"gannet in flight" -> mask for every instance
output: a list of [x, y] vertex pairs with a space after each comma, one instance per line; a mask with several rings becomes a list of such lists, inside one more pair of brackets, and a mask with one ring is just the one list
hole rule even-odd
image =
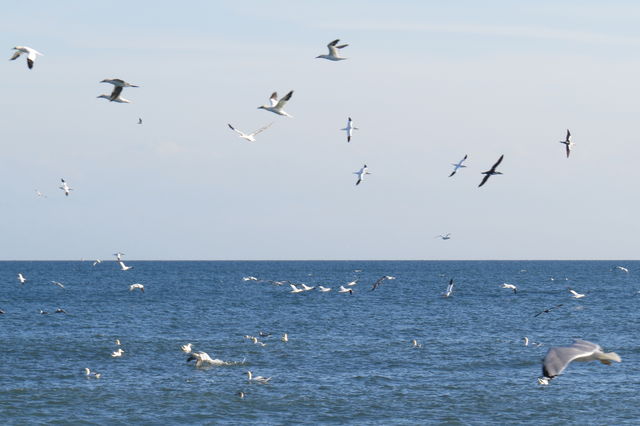
[[125, 103], [131, 103], [131, 101], [127, 99], [121, 97], [121, 93], [122, 93], [124, 87], [123, 86], [119, 86], [115, 85], [113, 90], [111, 94], [107, 95], [108, 94], [102, 94], [96, 97], [99, 98], [103, 98], [109, 100], [110, 102]]
[[106, 83], [113, 84], [115, 88], [116, 87], [123, 87], [121, 88], [128, 87], [139, 87], [139, 86], [131, 84], [122, 80], [123, 79], [104, 79], [100, 82], [102, 83]]
[[253, 376], [252, 372], [251, 371], [247, 371], [248, 379], [251, 382], [257, 382], [263, 384], [264, 384], [268, 383], [271, 379], [271, 377], [266, 378], [262, 376]]
[[543, 313], [549, 313], [551, 310], [556, 309], [564, 305], [562, 304], [558, 304], [558, 305], [551, 307], [539, 312], [533, 316], [536, 317], [542, 314]]
[[56, 281], [52, 281], [50, 282], [56, 285], [61, 288], [64, 288], [64, 285], [61, 283]]
[[393, 280], [396, 278], [392, 276], [384, 276], [380, 278], [372, 285], [371, 291], [375, 290], [376, 289], [386, 280]]
[[320, 285], [319, 284], [318, 289], [321, 292], [327, 292], [331, 291], [331, 288], [327, 288]]
[[192, 343], [189, 343], [181, 346], [181, 350], [186, 353], [191, 353], [192, 347]]
[[629, 273], [629, 270], [627, 268], [620, 266], [616, 266], [615, 269], [617, 269], [627, 273]]
[[118, 262], [122, 271], [126, 271], [134, 268], [134, 266], [126, 266], [122, 260], [119, 260]]
[[584, 362], [598, 360], [603, 364], [610, 365], [612, 361], [621, 362], [620, 356], [614, 352], [605, 353], [601, 347], [594, 343], [579, 339], [575, 339], [573, 344], [569, 346], [552, 347], [548, 351], [543, 360], [542, 371], [543, 376], [542, 379], [547, 379], [545, 385], [550, 380], [562, 373], [571, 362], [575, 361]]
[[113, 256], [116, 256], [117, 261], [123, 260], [121, 258], [124, 254], [125, 253], [118, 252], [113, 254], [115, 255]]
[[566, 137], [564, 141], [559, 141], [559, 143], [565, 144], [566, 152], [566, 156], [568, 159], [572, 148], [574, 144], [571, 140], [571, 134], [568, 128], [567, 131]]
[[18, 273], [17, 279], [18, 279], [21, 284], [24, 284], [27, 280], [23, 275], [22, 273]]
[[586, 296], [585, 294], [581, 294], [570, 288], [569, 291], [572, 295], [572, 297], [577, 299], [582, 298]]
[[463, 162], [467, 159], [468, 155], [466, 155], [457, 163], [451, 163], [454, 167], [454, 169], [449, 176], [450, 177], [451, 177], [456, 174], [457, 170], [460, 168], [465, 168], [468, 166], [463, 165]]
[[517, 287], [515, 285], [508, 283], [503, 283], [502, 286], [502, 288], [509, 289], [513, 290], [514, 293], [517, 293]]
[[237, 129], [230, 124], [228, 124], [229, 128], [235, 132], [239, 134], [239, 137], [246, 140], [250, 142], [254, 142], [256, 141], [255, 136], [260, 133], [269, 128], [273, 123], [271, 123], [249, 134], [245, 134], [245, 133]]
[[258, 281], [258, 278], [251, 276], [247, 276], [249, 277], [243, 277], [243, 281]]
[[348, 121], [346, 127], [339, 130], [346, 131], [347, 135], [347, 142], [350, 142], [351, 138], [352, 138], [353, 130], [358, 130], [360, 129], [354, 126], [353, 127], [353, 123], [351, 117], [348, 117]]
[[496, 169], [501, 162], [502, 162], [504, 155], [501, 155], [501, 156], [497, 161], [491, 168], [490, 170], [480, 173], [485, 175], [481, 182], [478, 186], [479, 187], [483, 186], [489, 178], [490, 176], [495, 175], [499, 175], [503, 174], [501, 172], [497, 172]]
[[21, 54], [26, 53], [27, 55], [27, 64], [29, 69], [32, 69], [35, 61], [37, 57], [37, 55], [44, 56], [43, 54], [39, 52], [34, 49], [27, 46], [16, 46], [12, 49], [16, 50], [10, 60], [14, 60], [21, 56]]
[[316, 287], [314, 286], [307, 286], [306, 284], [302, 283], [301, 285], [303, 290], [305, 291], [309, 291], [314, 289]]
[[452, 293], [454, 285], [454, 280], [452, 279], [450, 279], [449, 283], [445, 292], [443, 295], [443, 297], [450, 297]]
[[135, 291], [133, 290], [140, 289], [142, 293], [143, 291], [144, 293], [144, 285], [140, 283], [135, 283], [131, 285], [130, 284], [129, 289], [131, 291]]
[[111, 353], [111, 356], [114, 357], [120, 357], [124, 354], [124, 350], [122, 348], [118, 348], [118, 350]]
[[297, 293], [304, 292], [305, 290], [301, 288], [296, 287], [296, 285], [294, 284], [290, 284], [291, 289], [292, 287], [291, 293]]
[[348, 58], [341, 57], [339, 50], [348, 46], [348, 44], [338, 45], [339, 39], [336, 39], [327, 45], [330, 54], [316, 56], [316, 58], [321, 58], [330, 60], [335, 61], [345, 60]]
[[68, 196], [73, 189], [69, 187], [65, 180], [62, 177], [61, 179], [62, 185], [58, 188], [61, 189], [65, 194], [65, 196]]
[[350, 293], [351, 295], [353, 294], [353, 290], [350, 288], [345, 288], [344, 286], [340, 286], [339, 290], [337, 291], [340, 293]]
[[366, 163], [359, 171], [353, 172], [354, 175], [355, 173], [358, 177], [357, 181], [355, 185], [357, 186], [358, 185], [364, 180], [364, 176], [370, 174], [371, 174], [368, 170]]
[[356, 279], [351, 281], [346, 284], [348, 286], [353, 286], [357, 285], [357, 284], [359, 280], [360, 279]]
[[416, 348], [420, 348], [423, 346], [415, 339], [414, 338], [411, 342], [413, 347]]
[[97, 266], [95, 265], [99, 264], [103, 262], [99, 259], [97, 259], [93, 262], [92, 266]]
[[279, 100], [278, 99], [277, 92], [273, 92], [270, 98], [270, 105], [263, 105], [257, 108], [260, 109], [264, 109], [268, 111], [272, 112], [276, 114], [293, 118], [292, 116], [287, 113], [283, 110], [284, 105], [291, 99], [294, 90], [292, 90]]
[[448, 234], [441, 234], [433, 238], [439, 238], [443, 240], [447, 240], [451, 239], [451, 233], [446, 233]]
[[100, 373], [92, 372], [89, 368], [85, 368], [84, 371], [87, 378], [94, 378], [98, 379], [102, 376], [101, 375]]
[[142, 123], [142, 118], [139, 118], [138, 123], [137, 124], [141, 125]]

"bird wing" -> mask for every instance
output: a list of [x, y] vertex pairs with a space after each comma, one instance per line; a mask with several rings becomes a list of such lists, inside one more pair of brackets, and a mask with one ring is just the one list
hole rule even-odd
[[479, 187], [483, 186], [489, 178], [490, 176], [490, 174], [485, 174], [485, 175], [481, 182], [478, 186]]
[[270, 102], [272, 107], [276, 106], [278, 103], [278, 97], [277, 92], [273, 92], [271, 96], [270, 97]]
[[568, 159], [571, 151], [570, 144], [566, 144], [566, 156]]
[[492, 166], [491, 170], [494, 171], [502, 161], [504, 156], [505, 155], [501, 155], [501, 156], [496, 163]]
[[244, 135], [244, 133], [235, 128], [230, 124], [228, 124], [229, 128], [235, 132], [241, 135]]
[[114, 99], [118, 98], [123, 90], [123, 87], [121, 86], [114, 86], [114, 88], [112, 92], [109, 97], [110, 100], [114, 100]]
[[457, 169], [454, 169], [448, 177], [451, 177], [456, 174]]
[[546, 377], [552, 378], [562, 373], [571, 362], [579, 358], [587, 357], [596, 352], [603, 351], [599, 345], [583, 340], [575, 340], [574, 344], [569, 346], [553, 347], [549, 349], [543, 361], [543, 375]]
[[568, 143], [570, 140], [570, 138], [571, 134], [569, 130], [570, 129], [567, 129], [566, 140]]
[[21, 51], [17, 50], [16, 50], [10, 59], [10, 60], [14, 60], [18, 58], [22, 53]]
[[578, 294], [575, 290], [571, 289], [569, 289], [570, 293], [574, 295], [575, 296], [579, 295]]
[[32, 49], [28, 49], [28, 53], [27, 58], [31, 60], [31, 61], [35, 61], [36, 57], [36, 56], [39, 52], [36, 51]]
[[277, 102], [276, 107], [277, 108], [283, 108], [286, 103], [292, 97], [293, 91], [293, 90], [291, 91]]
[[467, 159], [468, 155], [466, 153], [465, 155], [461, 161], [460, 160], [460, 164], [462, 163]]
[[273, 123], [273, 122], [257, 130], [250, 134], [254, 136], [264, 131], [270, 127]]

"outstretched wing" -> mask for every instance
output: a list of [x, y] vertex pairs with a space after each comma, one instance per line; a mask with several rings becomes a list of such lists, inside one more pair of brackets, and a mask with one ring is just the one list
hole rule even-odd
[[10, 59], [10, 60], [14, 60], [18, 58], [22, 53], [21, 51], [17, 50], [16, 50]]
[[490, 176], [490, 174], [485, 174], [485, 175], [481, 182], [478, 186], [479, 187], [483, 186], [489, 178]]
[[291, 91], [277, 102], [276, 107], [277, 108], [281, 108], [289, 101], [292, 96], [293, 92], [293, 90], [291, 90]]
[[276, 106], [278, 103], [278, 97], [277, 92], [273, 92], [271, 96], [270, 97], [270, 102], [272, 107]]
[[254, 133], [250, 134], [254, 136], [262, 132], [270, 127], [273, 123], [273, 122], [253, 132]]
[[118, 98], [123, 90], [123, 87], [121, 86], [114, 86], [114, 88], [109, 98], [111, 102], [112, 101]]
[[491, 170], [495, 170], [502, 161], [504, 156], [505, 155], [501, 155], [501, 156], [495, 164], [493, 165]]
[[228, 124], [229, 128], [235, 132], [241, 135], [243, 135], [243, 132], [242, 132], [235, 128], [230, 124]]

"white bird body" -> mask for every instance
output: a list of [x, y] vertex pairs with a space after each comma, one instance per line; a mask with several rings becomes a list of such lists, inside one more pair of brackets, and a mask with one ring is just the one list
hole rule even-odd
[[364, 176], [370, 174], [371, 174], [368, 170], [366, 163], [361, 169], [353, 173], [354, 175], [355, 173], [358, 177], [357, 181], [355, 185], [357, 186], [358, 185], [364, 180]]
[[119, 345], [120, 347], [121, 343], [119, 339], [117, 339], [116, 338], [115, 343], [118, 347]]
[[271, 379], [271, 377], [265, 378], [267, 377], [259, 376], [253, 376], [252, 372], [251, 371], [247, 371], [248, 379], [251, 382], [255, 382], [259, 383], [264, 384], [268, 383]]
[[118, 348], [118, 350], [111, 353], [111, 356], [115, 358], [116, 357], [120, 357], [124, 354], [124, 350], [122, 348]]
[[273, 92], [270, 98], [270, 105], [263, 105], [257, 108], [260, 109], [264, 109], [279, 115], [288, 117], [293, 118], [293, 117], [283, 110], [285, 104], [291, 99], [294, 90], [292, 90], [282, 98], [278, 100], [277, 92]]
[[318, 290], [321, 292], [327, 292], [331, 291], [331, 288], [328, 288], [320, 285], [319, 287], [318, 285]]
[[100, 373], [92, 372], [89, 368], [85, 368], [84, 371], [87, 378], [94, 378], [98, 379], [102, 376], [101, 375]]
[[316, 57], [333, 61], [338, 61], [345, 60], [348, 58], [341, 57], [339, 50], [348, 46], [348, 44], [338, 45], [339, 39], [336, 39], [327, 45], [329, 52], [329, 54], [324, 55], [320, 55]]
[[69, 187], [69, 186], [64, 179], [61, 179], [62, 185], [58, 188], [61, 189], [65, 194], [65, 196], [69, 196], [70, 193], [73, 189]]
[[92, 266], [97, 266], [95, 265], [99, 264], [103, 262], [99, 259], [97, 259], [93, 262]]
[[122, 271], [126, 271], [134, 268], [133, 266], [129, 266], [125, 265], [123, 261], [122, 260], [118, 260], [118, 262]]
[[348, 293], [352, 294], [353, 292], [354, 291], [350, 288], [345, 288], [345, 287], [341, 285], [338, 291], [340, 293]]
[[420, 348], [423, 346], [415, 339], [413, 339], [412, 342], [412, 346], [415, 348]]
[[133, 291], [140, 288], [141, 292], [144, 292], [144, 285], [140, 283], [135, 283], [129, 286], [129, 291]]
[[14, 60], [21, 56], [23, 53], [27, 54], [27, 64], [29, 69], [32, 69], [35, 61], [37, 57], [37, 55], [44, 56], [43, 54], [39, 52], [34, 49], [27, 46], [16, 46], [13, 48], [15, 51], [10, 60]]
[[581, 294], [572, 289], [569, 289], [569, 291], [572, 295], [572, 297], [577, 299], [582, 298], [586, 296], [585, 294]]
[[515, 285], [508, 283], [503, 283], [501, 287], [506, 289], [510, 289], [513, 290], [514, 293], [517, 293], [517, 287]]
[[287, 341], [288, 343], [288, 333], [284, 333], [281, 339], [282, 341], [286, 343]]
[[347, 142], [350, 142], [351, 139], [353, 134], [353, 130], [359, 130], [359, 128], [355, 127], [351, 118], [352, 117], [348, 117], [348, 121], [346, 127], [339, 130], [346, 131], [347, 135]]
[[57, 286], [61, 288], [65, 288], [63, 284], [59, 282], [55, 281], [52, 281], [50, 282]]
[[306, 284], [302, 283], [301, 285], [303, 290], [306, 291], [310, 291], [314, 289], [316, 287], [314, 286], [307, 286]]
[[254, 142], [256, 141], [255, 136], [260, 133], [269, 128], [273, 123], [271, 123], [251, 133], [247, 134], [241, 131], [230, 124], [228, 124], [229, 128], [235, 132], [239, 134], [239, 137], [246, 140], [250, 142]]
[[125, 253], [118, 252], [116, 253], [114, 253], [114, 255], [118, 261], [120, 261], [122, 257], [124, 254]]
[[621, 266], [616, 266], [615, 268], [624, 272], [628, 273], [630, 271], [626, 268]]
[[359, 280], [357, 279], [352, 281], [351, 281], [346, 284], [348, 286], [355, 286], [357, 284]]
[[296, 287], [296, 285], [294, 284], [290, 284], [291, 289], [292, 287], [291, 293], [297, 293], [304, 292], [305, 290], [301, 288]]
[[20, 283], [23, 284], [28, 280], [23, 276], [23, 274], [19, 272], [17, 277]]
[[199, 368], [209, 365], [215, 365], [219, 366], [226, 365], [231, 365], [236, 364], [232, 362], [228, 362], [218, 359], [213, 359], [205, 352], [199, 351], [201, 352], [197, 352], [191, 353], [186, 362], [192, 361], [190, 360], [195, 360], [196, 362], [195, 366]]
[[251, 276], [247, 276], [249, 277], [243, 277], [243, 281], [258, 281], [258, 278]]
[[444, 294], [443, 293], [443, 297], [449, 297], [452, 295], [454, 284], [453, 279], [451, 279]]
[[192, 347], [192, 343], [189, 343], [181, 346], [181, 350], [186, 353], [191, 353]]

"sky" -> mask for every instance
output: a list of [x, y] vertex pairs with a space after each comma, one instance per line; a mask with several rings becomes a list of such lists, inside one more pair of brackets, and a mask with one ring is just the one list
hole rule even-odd
[[[640, 203], [633, 190], [640, 177], [637, 124], [640, 84], [640, 3], [628, 1], [396, 1], [256, 1], [108, 2], [7, 0], [0, 21], [7, 60], [16, 45], [31, 46], [44, 54], [29, 71], [24, 59], [0, 61], [3, 132], [0, 145], [0, 177], [3, 183], [0, 260], [108, 259], [119, 250], [129, 259], [190, 260], [639, 259]], [[117, 104], [96, 97], [113, 89], [101, 79], [118, 77], [141, 87], [122, 91], [131, 104]], [[285, 109], [295, 118], [281, 117], [259, 108], [274, 90], [281, 94], [295, 90]], [[348, 60], [337, 62], [316, 59], [336, 37], [350, 45], [341, 52]], [[274, 122], [253, 144], [238, 138], [226, 123], [248, 132]], [[478, 189], [482, 174], [504, 153], [501, 172]], [[569, 127], [576, 146], [568, 160], [560, 143]], [[349, 144], [342, 129], [350, 115], [359, 129]], [[372, 174], [358, 187], [353, 173], [365, 164]], [[451, 165], [467, 154], [467, 166], [450, 179]], [[69, 198], [58, 188], [62, 177], [74, 188]], [[434, 238], [451, 232], [451, 240]], [[36, 188], [48, 197], [36, 197]]]

